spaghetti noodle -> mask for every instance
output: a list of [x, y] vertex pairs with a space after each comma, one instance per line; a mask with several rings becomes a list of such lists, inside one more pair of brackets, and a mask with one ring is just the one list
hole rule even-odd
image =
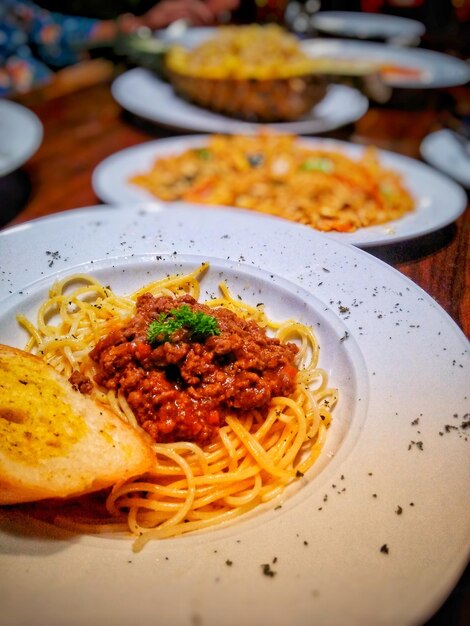
[[[280, 323], [269, 320], [262, 306], [253, 306], [232, 296], [226, 284], [221, 283], [220, 296], [204, 303], [211, 308], [225, 307], [246, 320], [252, 320], [283, 343], [294, 341], [298, 346], [296, 364], [299, 369], [295, 381], [295, 391], [288, 397], [273, 397], [263, 420], [257, 411], [229, 412], [217, 435], [208, 443], [201, 445], [188, 441], [154, 444], [155, 464], [153, 471], [141, 478], [115, 485], [109, 493], [86, 497], [58, 511], [53, 522], [73, 530], [92, 533], [130, 531], [136, 538], [134, 549], [139, 550], [149, 539], [170, 537], [225, 523], [280, 495], [288, 484], [300, 477], [313, 465], [322, 448], [331, 419], [331, 411], [337, 400], [337, 391], [329, 386], [327, 372], [318, 367], [319, 347], [311, 329], [295, 321]], [[35, 324], [20, 315], [17, 320], [31, 335], [25, 349], [38, 354], [66, 377], [77, 371], [94, 380], [97, 366], [89, 356], [90, 350], [118, 324], [122, 324], [133, 315], [138, 297], [145, 293], [175, 297], [190, 295], [198, 301], [200, 294], [199, 278], [209, 268], [207, 263], [188, 274], [172, 276], [151, 283], [128, 296], [119, 296], [91, 276], [76, 274], [55, 283], [50, 290], [49, 297], [40, 307]], [[122, 393], [104, 389], [94, 384], [90, 394], [97, 400], [108, 405], [125, 420], [140, 428], [135, 416]], [[92, 510], [98, 504], [99, 518]]]

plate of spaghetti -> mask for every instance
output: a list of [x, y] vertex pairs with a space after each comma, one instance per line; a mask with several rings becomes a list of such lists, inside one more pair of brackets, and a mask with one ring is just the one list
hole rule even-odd
[[465, 193], [457, 184], [418, 161], [393, 153], [334, 140], [306, 139], [291, 135], [260, 134], [255, 136], [222, 135], [183, 137], [152, 141], [115, 153], [103, 161], [94, 171], [92, 182], [95, 192], [105, 203], [116, 204], [154, 200], [232, 206], [261, 212], [310, 226], [340, 240], [363, 247], [398, 242], [426, 234], [443, 227], [455, 220], [466, 207]]
[[[200, 207], [182, 203], [170, 211], [160, 202], [146, 204], [78, 209], [1, 231], [2, 263], [0, 279], [0, 343], [35, 354], [84, 395], [89, 395], [151, 443], [156, 463], [146, 473], [82, 498], [0, 506], [0, 545], [5, 576], [0, 595], [4, 620], [9, 623], [67, 624], [137, 622], [146, 626], [156, 623], [221, 625], [283, 623], [287, 608], [293, 625], [382, 623], [392, 626], [424, 622], [442, 603], [465, 567], [469, 546], [468, 374], [470, 359], [466, 337], [435, 302], [405, 277], [360, 249], [331, 239], [304, 225], [241, 209]], [[27, 603], [21, 601], [32, 587], [36, 590]]]
[[[309, 293], [279, 282], [274, 295], [270, 278], [251, 269], [233, 268], [221, 262], [206, 263], [180, 257], [177, 264], [161, 262], [157, 273], [154, 260], [143, 257], [135, 265], [118, 259], [94, 267], [93, 275], [69, 272], [36, 284], [29, 305], [15, 318], [28, 337], [23, 349], [40, 356], [82, 392], [108, 408], [152, 440], [156, 465], [144, 478], [117, 484], [113, 490], [91, 500], [87, 497], [57, 507], [34, 505], [34, 515], [46, 513], [57, 526], [92, 533], [132, 533], [138, 551], [151, 539], [170, 537], [225, 524], [285, 495], [287, 488], [306, 475], [313, 477], [334, 453], [355, 412], [351, 404], [360, 372], [351, 372], [352, 363], [361, 364], [360, 354], [351, 359], [352, 341], [344, 349], [339, 340], [347, 330], [322, 321], [321, 306]], [[110, 288], [122, 266], [136, 277], [155, 273], [162, 277], [142, 285], [126, 296]], [[340, 391], [329, 382], [330, 360], [335, 363], [335, 376], [346, 389], [335, 428], [330, 425]], [[322, 368], [317, 327], [321, 324], [328, 355]], [[286, 320], [269, 318], [266, 311], [285, 310]], [[276, 306], [276, 299], [284, 299], [289, 306]]]

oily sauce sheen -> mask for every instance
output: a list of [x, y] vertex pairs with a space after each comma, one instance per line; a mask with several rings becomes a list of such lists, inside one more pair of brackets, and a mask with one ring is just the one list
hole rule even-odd
[[[294, 391], [297, 368], [293, 362], [299, 349], [292, 343], [281, 344], [279, 340], [270, 337], [253, 321], [246, 321], [227, 309], [221, 308], [213, 309], [196, 301], [193, 297], [186, 295], [176, 298], [145, 293], [137, 299], [136, 314], [126, 324], [113, 330], [96, 344], [90, 355], [97, 367], [95, 382], [105, 388], [123, 394], [141, 426], [158, 442], [191, 441], [201, 444], [209, 442], [224, 423], [226, 414], [241, 415], [246, 412], [256, 412], [261, 418], [266, 414], [271, 397], [289, 395]], [[163, 314], [183, 305], [188, 305], [194, 312], [202, 312], [217, 319], [220, 334], [194, 341], [184, 328], [174, 332], [168, 341], [156, 345], [148, 343], [147, 332], [150, 323]], [[72, 376], [72, 381], [84, 392], [88, 391], [87, 381], [80, 381]]]

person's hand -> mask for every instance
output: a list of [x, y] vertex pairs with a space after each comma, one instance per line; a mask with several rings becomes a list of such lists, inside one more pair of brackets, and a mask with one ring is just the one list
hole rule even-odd
[[235, 9], [239, 5], [239, 0], [208, 0], [205, 2], [201, 0], [163, 0], [142, 16], [134, 19], [138, 21], [138, 26], [145, 26], [153, 30], [166, 27], [173, 22], [179, 19], [187, 19], [194, 26], [203, 26], [216, 23], [219, 14]]
[[212, 12], [216, 16], [222, 13], [227, 12], [233, 11], [238, 8], [240, 4], [240, 0], [206, 0], [206, 5]]
[[153, 30], [163, 28], [175, 21], [179, 19], [186, 19], [193, 25], [207, 25], [212, 23], [213, 17], [213, 13], [202, 0], [163, 0], [139, 18], [143, 25]]

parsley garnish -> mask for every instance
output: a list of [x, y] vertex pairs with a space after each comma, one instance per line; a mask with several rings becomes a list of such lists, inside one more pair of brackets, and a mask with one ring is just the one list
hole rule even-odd
[[183, 304], [181, 307], [173, 309], [168, 313], [161, 313], [156, 320], [150, 323], [147, 333], [147, 339], [149, 343], [163, 343], [171, 340], [171, 337], [175, 331], [182, 329], [187, 331], [191, 339], [200, 340], [212, 335], [220, 335], [220, 330], [217, 321], [214, 317], [199, 311], [193, 311], [187, 304]]

